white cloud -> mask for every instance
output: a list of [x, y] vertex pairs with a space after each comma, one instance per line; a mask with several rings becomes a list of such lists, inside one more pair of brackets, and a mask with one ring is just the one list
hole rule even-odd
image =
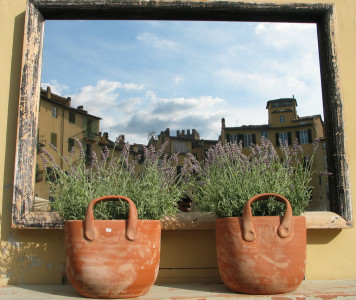
[[280, 49], [283, 49], [289, 47], [294, 46], [298, 47], [308, 45], [311, 43], [315, 42], [315, 24], [306, 24], [284, 23], [258, 23], [255, 28], [255, 33], [260, 37], [261, 41], [265, 43], [265, 45]]
[[94, 86], [90, 85], [82, 87], [79, 93], [72, 96], [73, 106], [83, 105], [85, 110], [87, 110], [91, 114], [93, 114], [103, 118], [102, 114], [105, 109], [112, 109], [117, 105], [116, 101], [119, 95], [118, 90], [123, 85], [119, 82], [101, 80]]
[[174, 79], [174, 83], [177, 84], [178, 84], [183, 81], [184, 81], [184, 77], [182, 76], [176, 76]]
[[122, 84], [122, 88], [128, 90], [142, 90], [144, 88], [144, 84], [137, 84], [130, 83], [126, 84]]
[[125, 107], [126, 110], [130, 111], [139, 102], [139, 98], [132, 98], [122, 101], [119, 98], [120, 92], [119, 94], [120, 89], [128, 91], [141, 91], [144, 89], [144, 85], [140, 84], [130, 83], [124, 83], [113, 81], [101, 80], [94, 86], [90, 85], [82, 87], [79, 93], [72, 95], [73, 106], [83, 105], [85, 110], [86, 110], [92, 114], [102, 117], [102, 114], [109, 110], [115, 111], [120, 105], [120, 108]]
[[147, 32], [143, 33], [142, 33], [137, 36], [137, 40], [138, 40], [150, 46], [157, 48], [162, 48], [177, 49], [178, 44], [177, 43], [170, 40], [165, 39], [161, 38], [154, 34]]
[[65, 97], [65, 92], [69, 90], [68, 86], [62, 84], [55, 80], [51, 80], [50, 82], [41, 83], [41, 87], [46, 90], [48, 85], [51, 89], [51, 92], [60, 96]]

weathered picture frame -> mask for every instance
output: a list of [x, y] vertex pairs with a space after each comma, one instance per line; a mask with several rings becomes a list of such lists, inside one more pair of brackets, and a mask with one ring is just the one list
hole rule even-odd
[[[35, 171], [35, 162], [37, 147], [37, 134], [43, 40], [45, 20], [56, 19], [78, 19], [161, 20], [195, 20], [218, 21], [261, 21], [317, 23], [318, 37], [327, 152], [327, 161], [331, 174], [329, 181], [331, 212], [306, 212], [307, 228], [349, 228], [353, 226], [352, 213], [344, 132], [342, 98], [339, 87], [337, 48], [337, 38], [335, 30], [335, 15], [334, 4], [307, 3], [283, 4], [213, 1], [152, 1], [142, 2], [126, 0], [115, 1], [111, 0], [92, 1], [82, 0], [29, 0], [27, 4], [24, 33], [22, 67], [18, 113], [18, 123], [13, 196], [12, 228], [63, 228], [63, 222], [55, 212], [32, 212], [34, 197]], [[163, 221], [163, 229], [214, 229], [214, 216], [202, 213], [186, 213]]]

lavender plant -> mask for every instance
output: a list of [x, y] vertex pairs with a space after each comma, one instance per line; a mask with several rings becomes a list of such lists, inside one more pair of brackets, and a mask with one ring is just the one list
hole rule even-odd
[[[318, 142], [314, 144], [312, 153], [308, 155], [297, 142], [291, 147], [286, 144], [281, 146], [281, 157], [279, 157], [275, 148], [269, 140], [262, 138], [259, 145], [251, 145], [248, 156], [242, 153], [242, 145], [235, 143], [219, 143], [208, 150], [206, 158], [200, 164], [192, 154], [185, 161], [183, 169], [184, 179], [194, 183], [194, 188], [190, 190], [190, 197], [195, 200], [203, 211], [213, 212], [219, 217], [241, 216], [244, 205], [248, 199], [257, 194], [272, 192], [282, 195], [288, 199], [292, 206], [294, 215], [300, 215], [308, 204], [313, 188], [309, 185], [313, 174], [312, 165]], [[252, 204], [252, 211], [254, 215], [282, 215], [285, 209], [284, 205], [276, 201], [260, 201]]]
[[[137, 168], [138, 160], [129, 160], [129, 143], [125, 144], [119, 156], [114, 156], [114, 149], [111, 153], [106, 146], [100, 159], [93, 151], [88, 167], [88, 161], [84, 154], [83, 147], [79, 140], [75, 139], [76, 145], [68, 157], [62, 156], [56, 151], [64, 165], [61, 169], [50, 153], [43, 149], [41, 155], [45, 171], [49, 166], [51, 170], [47, 175], [48, 182], [54, 199], [52, 206], [64, 220], [84, 220], [86, 209], [92, 199], [107, 195], [121, 195], [131, 198], [136, 205], [139, 219], [154, 219], [158, 220], [167, 215], [177, 213], [177, 203], [184, 192], [176, 174], [177, 156], [168, 157], [163, 154], [166, 143], [157, 152], [154, 147], [144, 148], [144, 163]], [[118, 201], [102, 202], [95, 206], [94, 213], [96, 219], [125, 219], [128, 215], [128, 208], [125, 202]], [[118, 143], [118, 138], [115, 148]]]

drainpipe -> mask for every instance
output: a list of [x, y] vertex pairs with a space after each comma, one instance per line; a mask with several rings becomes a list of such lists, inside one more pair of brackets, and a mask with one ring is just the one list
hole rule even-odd
[[[65, 110], [66, 109], [62, 108], [62, 112], [61, 129], [61, 135], [60, 144], [61, 142], [60, 148], [60, 152], [62, 158], [64, 154], [64, 120]], [[63, 159], [60, 160], [60, 166], [62, 170], [64, 166]]]

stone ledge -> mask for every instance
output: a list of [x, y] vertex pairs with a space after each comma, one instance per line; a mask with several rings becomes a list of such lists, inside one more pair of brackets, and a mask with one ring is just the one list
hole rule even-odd
[[[180, 213], [174, 216], [167, 217], [162, 220], [162, 230], [215, 230], [215, 223], [216, 217], [212, 214], [208, 213], [196, 212], [192, 212], [188, 213]], [[348, 223], [347, 221], [337, 214], [332, 212], [326, 211], [322, 211], [318, 212], [306, 212], [301, 215], [306, 216], [306, 223], [307, 229], [343, 229], [352, 228], [353, 224]]]
[[[222, 284], [209, 284], [205, 283], [189, 284], [166, 284], [154, 285], [147, 294], [137, 299], [145, 299], [155, 300], [166, 299], [241, 299], [245, 298], [252, 299], [276, 299], [280, 300], [303, 299], [356, 299], [356, 280], [305, 280], [296, 291], [290, 293], [277, 295], [252, 295], [238, 294], [230, 291]], [[53, 300], [62, 299], [85, 299], [76, 293], [71, 285], [20, 285], [16, 286], [12, 285], [5, 285], [0, 287], [0, 298], [10, 300], [14, 299], [18, 300], [39, 299]]]

